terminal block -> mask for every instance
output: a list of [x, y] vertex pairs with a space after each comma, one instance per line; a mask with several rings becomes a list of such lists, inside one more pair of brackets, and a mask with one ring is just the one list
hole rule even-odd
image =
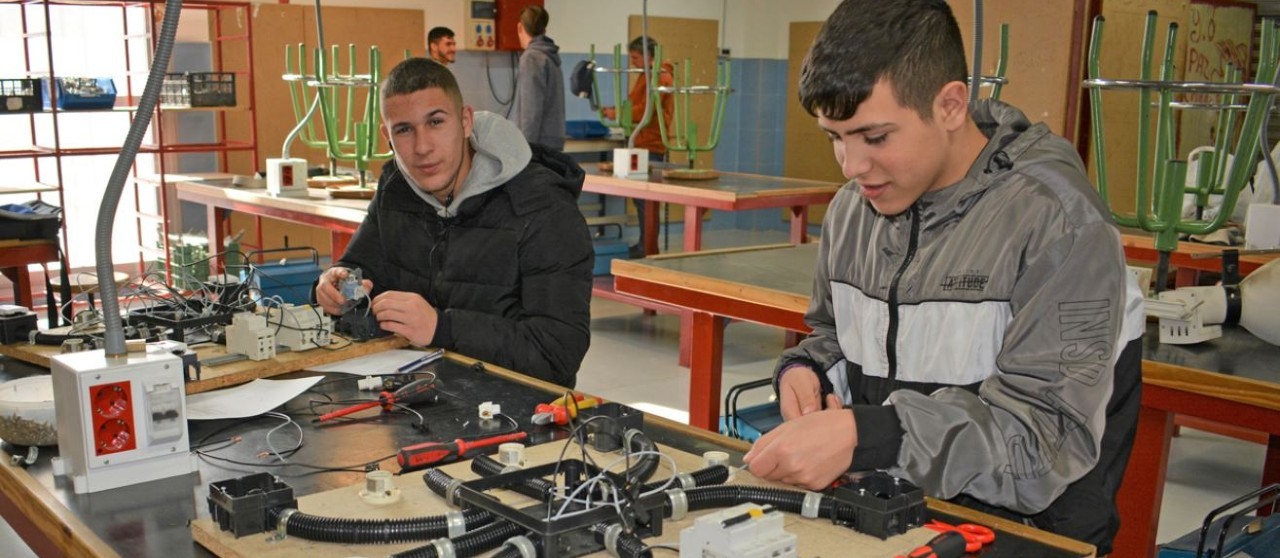
[[276, 339], [274, 328], [268, 326], [265, 316], [246, 312], [233, 315], [232, 323], [225, 328], [227, 352], [241, 354], [254, 361], [264, 360], [276, 357]]
[[297, 508], [298, 504], [291, 487], [270, 473], [258, 473], [233, 479], [210, 483], [207, 501], [211, 515], [223, 531], [231, 531], [236, 538], [265, 531], [274, 527], [274, 520], [269, 517], [270, 509]]
[[926, 518], [926, 508], [922, 490], [906, 480], [881, 472], [874, 472], [856, 478], [836, 488], [832, 494], [836, 506], [851, 509], [852, 513], [833, 514], [833, 517], [854, 517], [853, 521], [846, 525], [859, 532], [885, 539], [891, 536], [904, 533], [912, 528], [922, 525]]
[[285, 305], [267, 308], [267, 324], [275, 333], [276, 345], [284, 346], [293, 351], [302, 351], [327, 345], [332, 331], [332, 323], [330, 317], [319, 308], [311, 305]]

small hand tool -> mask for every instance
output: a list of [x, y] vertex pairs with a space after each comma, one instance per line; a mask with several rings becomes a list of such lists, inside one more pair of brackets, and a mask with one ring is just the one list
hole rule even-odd
[[459, 439], [449, 442], [428, 442], [405, 447], [397, 452], [397, 461], [401, 468], [402, 473], [411, 471], [438, 464], [447, 460], [451, 461], [463, 456], [466, 452], [478, 448], [497, 445], [508, 442], [519, 441], [528, 437], [524, 431], [505, 434], [470, 440]]
[[965, 555], [966, 542], [964, 537], [959, 531], [948, 531], [938, 535], [925, 544], [913, 550], [906, 555], [899, 555], [894, 558], [959, 558]]
[[599, 398], [591, 397], [585, 397], [572, 404], [560, 404], [559, 401], [548, 404], [540, 404], [535, 409], [535, 413], [531, 418], [531, 422], [535, 425], [546, 425], [550, 424], [565, 425], [573, 418], [575, 418], [578, 410], [594, 407], [602, 402]]
[[435, 377], [416, 380], [394, 391], [383, 391], [376, 400], [372, 400], [347, 407], [322, 415], [312, 422], [322, 422], [374, 407], [381, 406], [385, 412], [391, 412], [396, 405], [410, 405], [427, 402], [435, 402], [438, 398], [438, 381]]
[[954, 532], [961, 534], [965, 542], [965, 552], [972, 553], [979, 551], [984, 546], [995, 541], [995, 534], [993, 530], [987, 527], [970, 523], [959, 524], [954, 526], [937, 520], [934, 520], [923, 526], [930, 529], [941, 533]]

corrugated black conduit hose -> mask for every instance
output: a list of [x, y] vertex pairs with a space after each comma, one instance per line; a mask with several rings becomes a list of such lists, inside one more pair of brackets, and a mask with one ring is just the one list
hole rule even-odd
[[[313, 541], [350, 544], [387, 544], [430, 540], [447, 536], [450, 530], [448, 515], [427, 516], [384, 520], [323, 517], [295, 511], [285, 517], [285, 531], [287, 535]], [[463, 524], [468, 531], [493, 522], [493, 515], [479, 508], [464, 510], [461, 515]], [[277, 508], [270, 511], [270, 522], [275, 525], [286, 510]]]
[[[438, 558], [443, 554], [448, 554], [457, 558], [468, 558], [473, 557], [498, 547], [506, 540], [523, 534], [523, 528], [506, 521], [496, 521], [480, 528], [450, 539], [440, 539], [424, 546], [398, 553], [391, 554], [389, 558]], [[441, 553], [439, 545], [451, 546], [452, 553]]]

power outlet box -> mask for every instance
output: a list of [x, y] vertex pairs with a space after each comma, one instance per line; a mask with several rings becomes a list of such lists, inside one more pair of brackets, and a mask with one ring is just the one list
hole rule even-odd
[[75, 493], [96, 492], [194, 472], [197, 464], [191, 452], [185, 415], [184, 368], [181, 358], [166, 352], [132, 352], [120, 357], [108, 357], [101, 349], [55, 356], [51, 359], [59, 453], [53, 464], [55, 474], [69, 476]]

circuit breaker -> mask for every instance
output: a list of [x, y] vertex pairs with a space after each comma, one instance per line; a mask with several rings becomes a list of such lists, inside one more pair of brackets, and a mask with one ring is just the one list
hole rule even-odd
[[266, 320], [268, 326], [275, 331], [275, 345], [287, 347], [290, 351], [301, 351], [328, 345], [332, 331], [332, 320], [319, 306], [286, 304], [278, 307], [268, 307]]
[[793, 558], [797, 556], [795, 535], [784, 530], [784, 517], [782, 513], [770, 506], [763, 506], [753, 503], [747, 503], [699, 517], [689, 526], [680, 532], [679, 558]]

